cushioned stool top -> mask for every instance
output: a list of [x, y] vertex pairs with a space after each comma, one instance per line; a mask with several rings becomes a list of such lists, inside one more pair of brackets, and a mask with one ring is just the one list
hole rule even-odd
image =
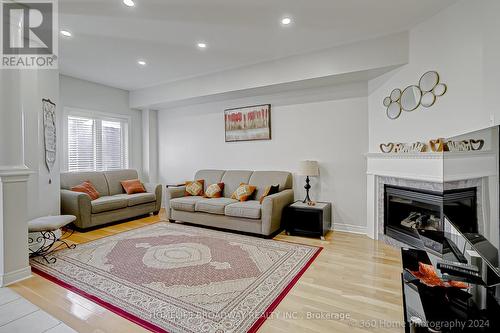
[[58, 216], [47, 216], [34, 219], [28, 222], [28, 231], [30, 232], [53, 231], [57, 230], [62, 227], [76, 220], [76, 217], [72, 215], [62, 215]]

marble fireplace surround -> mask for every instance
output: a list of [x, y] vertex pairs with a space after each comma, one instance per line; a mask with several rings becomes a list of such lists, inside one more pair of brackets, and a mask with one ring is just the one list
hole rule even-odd
[[[384, 188], [385, 184], [425, 190], [439, 191], [443, 190], [444, 181], [446, 185], [444, 189], [455, 189], [473, 187], [477, 187], [477, 197], [478, 221], [487, 221], [492, 214], [497, 215], [497, 211], [489, 205], [487, 198], [492, 195], [499, 196], [496, 192], [496, 186], [489, 186], [493, 182], [498, 182], [496, 154], [487, 151], [470, 153], [466, 152], [456, 153], [446, 153], [446, 174], [443, 170], [443, 153], [395, 154], [370, 153], [366, 155], [367, 159], [367, 234], [370, 238], [384, 240], [394, 245], [400, 244], [384, 235]], [[479, 229], [487, 235], [492, 232], [489, 226], [483, 226], [480, 222]]]

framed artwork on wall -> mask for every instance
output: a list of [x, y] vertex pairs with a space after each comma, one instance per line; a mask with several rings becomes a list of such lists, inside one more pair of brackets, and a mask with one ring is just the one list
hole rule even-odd
[[224, 110], [225, 132], [225, 141], [228, 142], [247, 141], [260, 140], [271, 140], [271, 104], [265, 104], [263, 105], [259, 105], [228, 109]]

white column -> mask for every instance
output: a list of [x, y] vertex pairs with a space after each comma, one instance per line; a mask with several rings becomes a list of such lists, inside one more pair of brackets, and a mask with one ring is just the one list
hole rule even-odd
[[31, 271], [28, 260], [27, 227], [27, 182], [29, 174], [26, 170], [5, 169], [0, 171], [0, 287], [7, 285], [31, 276]]
[[24, 165], [24, 126], [23, 93], [21, 81], [21, 74], [19, 70], [0, 70], [0, 287], [31, 276], [31, 272], [28, 259], [27, 230], [27, 182], [30, 172]]
[[154, 110], [150, 110], [149, 125], [150, 126], [149, 133], [149, 148], [150, 166], [149, 164], [150, 170], [150, 182], [154, 183], [158, 183], [159, 152], [158, 151], [158, 111]]
[[149, 145], [149, 123], [150, 113], [148, 109], [144, 109], [142, 112], [142, 161], [143, 177], [145, 182], [150, 182], [150, 168]]
[[158, 115], [156, 110], [144, 109], [142, 112], [142, 122], [143, 156], [143, 169], [144, 181], [154, 183], [158, 182], [158, 138], [157, 119]]

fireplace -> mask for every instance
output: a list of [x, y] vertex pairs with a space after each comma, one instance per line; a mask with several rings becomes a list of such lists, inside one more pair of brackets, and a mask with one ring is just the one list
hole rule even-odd
[[384, 188], [384, 234], [389, 237], [414, 247], [418, 247], [420, 243], [417, 233], [417, 229], [434, 230], [440, 231], [443, 230], [443, 221], [445, 216], [457, 226], [463, 232], [477, 232], [478, 227], [477, 216], [477, 188], [464, 188], [444, 191], [440, 192], [388, 185], [386, 184]]

